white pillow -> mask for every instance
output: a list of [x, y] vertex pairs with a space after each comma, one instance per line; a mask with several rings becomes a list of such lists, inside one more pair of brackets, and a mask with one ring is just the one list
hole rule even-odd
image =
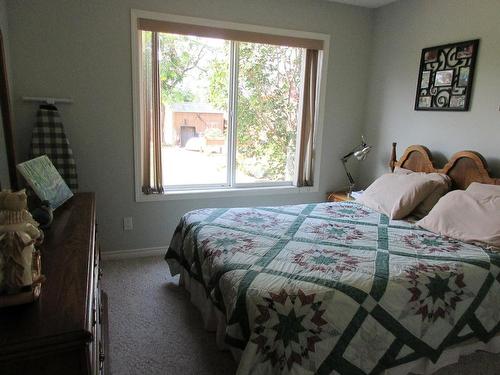
[[484, 184], [473, 182], [468, 187], [466, 190], [467, 192], [477, 198], [483, 199], [484, 198], [489, 198], [500, 197], [500, 185]]
[[394, 169], [394, 173], [399, 174], [418, 174], [426, 177], [437, 182], [435, 189], [418, 205], [411, 214], [418, 218], [422, 218], [426, 216], [432, 209], [442, 196], [446, 194], [450, 190], [451, 184], [451, 180], [449, 176], [445, 174], [437, 173], [414, 172], [410, 170], [403, 168], [397, 167]]
[[385, 214], [392, 219], [401, 219], [409, 215], [427, 196], [433, 192], [438, 183], [435, 181], [419, 174], [413, 173], [407, 175], [390, 173], [383, 175], [373, 182], [365, 191], [357, 201], [358, 202], [377, 211]]
[[476, 243], [485, 244], [493, 247], [500, 248], [500, 196], [494, 197], [478, 197], [473, 193], [466, 191], [458, 190], [446, 194], [436, 205], [426, 217], [416, 223], [419, 226], [432, 232], [469, 243]]

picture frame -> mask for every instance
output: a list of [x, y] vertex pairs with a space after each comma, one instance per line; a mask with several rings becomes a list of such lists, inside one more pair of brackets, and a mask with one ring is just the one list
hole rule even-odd
[[419, 70], [414, 108], [415, 110], [434, 111], [469, 111], [473, 84], [473, 80], [479, 45], [479, 39], [471, 40], [430, 47], [422, 49]]
[[457, 47], [457, 50], [456, 57], [461, 59], [471, 57], [473, 53], [473, 47], [472, 45], [469, 45], [465, 46], [461, 46]]
[[421, 96], [419, 99], [419, 106], [422, 108], [429, 108], [431, 105], [431, 101], [432, 97], [430, 96]]
[[46, 200], [54, 211], [56, 209], [73, 196], [73, 194], [47, 155], [43, 155], [24, 162], [17, 165], [17, 169], [42, 202]]
[[458, 86], [463, 87], [467, 87], [469, 79], [470, 71], [470, 67], [461, 67], [459, 70]]
[[454, 72], [453, 68], [449, 70], [442, 70], [438, 71], [435, 73], [434, 84], [436, 86], [451, 86], [453, 81]]
[[433, 62], [437, 60], [438, 52], [438, 50], [436, 49], [430, 49], [424, 53], [424, 61], [427, 62]]
[[450, 108], [463, 108], [465, 103], [465, 96], [463, 95], [457, 96], [453, 96], [453, 94], [450, 98]]
[[422, 74], [421, 80], [420, 83], [420, 88], [428, 88], [429, 86], [430, 81], [430, 77], [431, 71], [424, 71]]

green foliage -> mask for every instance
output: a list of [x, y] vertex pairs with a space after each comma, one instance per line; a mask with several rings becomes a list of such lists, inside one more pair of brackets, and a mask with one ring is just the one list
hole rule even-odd
[[[300, 92], [301, 63], [304, 49], [252, 43], [237, 43], [239, 50], [239, 65], [237, 109], [237, 156], [238, 168], [247, 174], [272, 180], [283, 180], [293, 176], [297, 125], [297, 114]], [[202, 38], [160, 33], [160, 75], [162, 98], [162, 103], [172, 103], [191, 102], [196, 100], [208, 102], [215, 108], [228, 111], [228, 106], [230, 69], [229, 64], [229, 43], [225, 43], [223, 53], [210, 44], [205, 43]], [[199, 99], [200, 91], [195, 92], [183, 83], [189, 74], [192, 78], [195, 68], [201, 82], [208, 78], [207, 92]]]
[[160, 71], [161, 99], [163, 103], [174, 103], [191, 102], [195, 100], [195, 95], [187, 88], [182, 85], [183, 81], [188, 73], [192, 70], [198, 68], [200, 61], [205, 55], [207, 51], [207, 47], [197, 38], [181, 35], [159, 33], [160, 49]]
[[228, 110], [228, 100], [229, 94], [228, 90], [229, 84], [229, 60], [219, 60], [215, 59], [211, 61], [209, 69], [209, 93], [208, 100], [215, 108], [226, 111]]
[[[265, 170], [264, 177], [273, 180], [281, 180], [292, 175], [294, 166], [292, 161], [295, 153], [297, 122], [297, 112], [299, 99], [300, 71], [302, 55], [302, 49], [250, 43], [240, 43], [239, 56], [240, 54], [239, 70], [237, 150], [239, 154], [237, 159], [256, 159], [258, 167]], [[242, 168], [246, 169], [245, 164], [241, 163]]]

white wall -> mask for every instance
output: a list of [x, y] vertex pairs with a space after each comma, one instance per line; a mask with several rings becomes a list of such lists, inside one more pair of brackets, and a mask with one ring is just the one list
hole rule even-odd
[[[401, 0], [376, 10], [371, 63], [370, 86], [365, 121], [365, 133], [376, 148], [363, 165], [362, 173], [365, 184], [386, 171], [392, 141], [398, 142], [399, 155], [410, 144], [422, 144], [429, 147], [441, 162], [459, 150], [471, 149], [478, 151], [486, 157], [494, 174], [500, 177], [500, 111], [500, 0]], [[413, 111], [421, 50], [426, 47], [480, 38], [479, 51], [471, 100], [471, 109], [467, 112], [435, 112]]]
[[[60, 105], [61, 114], [77, 161], [81, 190], [96, 191], [97, 197], [100, 235], [103, 251], [153, 247], [167, 245], [180, 216], [189, 210], [202, 207], [282, 204], [324, 200], [327, 191], [345, 185], [345, 177], [338, 158], [358, 142], [363, 120], [366, 84], [368, 79], [367, 60], [369, 56], [372, 25], [372, 10], [321, 1], [301, 0], [220, 0], [216, 1], [186, 0], [103, 0], [71, 1], [55, 0], [35, 1], [26, 0], [7, 2], [13, 66], [14, 100], [16, 118], [15, 131], [19, 161], [27, 157], [36, 108], [35, 104], [22, 103], [19, 98], [24, 95], [73, 97], [74, 105]], [[227, 199], [205, 199], [143, 203], [134, 203], [130, 29], [130, 8], [331, 34], [331, 42], [326, 103], [324, 138], [319, 193], [311, 193]], [[134, 231], [122, 232], [122, 221], [123, 216], [133, 216]]]

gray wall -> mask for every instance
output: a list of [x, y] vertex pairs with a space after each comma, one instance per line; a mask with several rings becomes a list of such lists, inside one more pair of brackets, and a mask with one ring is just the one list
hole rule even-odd
[[[10, 187], [9, 175], [8, 168], [6, 151], [5, 146], [5, 140], [4, 136], [3, 127], [2, 117], [0, 115], [0, 185], [4, 190]], [[9, 75], [10, 62], [9, 57], [8, 23], [6, 8], [6, 4], [5, 0], [0, 0], [0, 28], [2, 32], [4, 48], [6, 63]]]
[[[493, 172], [500, 177], [500, 114], [499, 110], [500, 100], [500, 1], [496, 0], [402, 0], [375, 11], [375, 24], [373, 38], [369, 93], [365, 121], [365, 133], [376, 148], [363, 165], [362, 174], [365, 184], [386, 171], [392, 141], [398, 142], [399, 156], [409, 144], [422, 144], [437, 152], [437, 159], [442, 161], [457, 151], [467, 149], [479, 151], [486, 157]], [[413, 110], [421, 50], [426, 47], [477, 38], [481, 39], [475, 74], [470, 112], [426, 112]]]
[[[19, 161], [26, 158], [37, 105], [20, 102], [22, 95], [72, 97], [76, 103], [72, 105], [60, 105], [61, 114], [77, 161], [81, 190], [96, 191], [97, 197], [100, 235], [103, 251], [153, 247], [167, 245], [180, 216], [187, 211], [198, 207], [260, 205], [294, 203], [324, 200], [326, 191], [345, 185], [345, 178], [338, 158], [358, 142], [363, 119], [368, 71], [366, 63], [370, 52], [370, 37], [372, 30], [372, 10], [321, 1], [297, 0], [219, 0], [215, 2], [195, 0], [112, 0], [64, 1], [60, 0], [32, 1], [24, 0], [7, 2], [13, 66], [14, 102], [16, 117], [15, 130]], [[319, 193], [311, 193], [226, 199], [205, 199], [143, 203], [134, 202], [130, 29], [130, 12], [132, 8], [331, 34], [330, 62], [328, 69], [324, 138]], [[133, 216], [134, 231], [122, 232], [122, 216]]]

